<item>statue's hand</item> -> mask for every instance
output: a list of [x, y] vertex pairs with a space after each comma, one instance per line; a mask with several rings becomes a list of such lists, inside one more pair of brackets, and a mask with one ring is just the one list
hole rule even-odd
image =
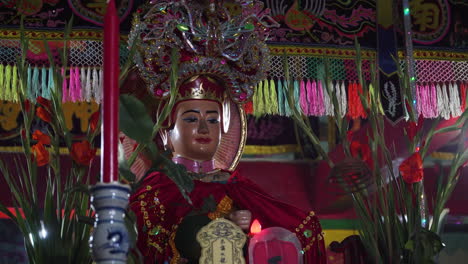
[[232, 212], [229, 216], [230, 220], [240, 227], [242, 230], [246, 231], [249, 229], [252, 218], [252, 215], [250, 211], [248, 210], [239, 210]]

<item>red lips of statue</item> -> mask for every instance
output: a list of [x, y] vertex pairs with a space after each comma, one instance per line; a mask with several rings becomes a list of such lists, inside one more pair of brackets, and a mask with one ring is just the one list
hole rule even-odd
[[207, 144], [211, 143], [212, 139], [208, 138], [197, 138], [194, 140], [198, 143], [203, 144]]

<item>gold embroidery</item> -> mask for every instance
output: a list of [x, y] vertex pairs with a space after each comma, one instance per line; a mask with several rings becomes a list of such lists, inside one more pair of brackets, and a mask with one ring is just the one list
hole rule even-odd
[[212, 220], [226, 216], [231, 212], [233, 206], [233, 202], [231, 198], [230, 198], [226, 195], [218, 204], [215, 212], [212, 212], [208, 213], [208, 217]]
[[176, 231], [173, 231], [171, 235], [170, 236], [169, 244], [171, 248], [173, 253], [173, 257], [170, 263], [172, 264], [176, 264], [179, 263], [180, 258], [181, 258], [180, 254], [177, 249], [175, 243], [175, 239]]

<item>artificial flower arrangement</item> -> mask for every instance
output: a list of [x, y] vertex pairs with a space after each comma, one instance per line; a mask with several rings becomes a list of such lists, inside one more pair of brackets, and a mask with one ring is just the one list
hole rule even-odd
[[[366, 131], [367, 136], [365, 142], [357, 140], [353, 132], [348, 131], [350, 118], [339, 114], [342, 110], [330, 83], [328, 65], [325, 64], [325, 77], [322, 81], [334, 109], [334, 118], [339, 140], [342, 144], [345, 158], [335, 164], [322, 147], [301, 109], [292, 107], [292, 117], [308, 137], [323, 160], [332, 168], [329, 176], [330, 184], [338, 184], [352, 199], [354, 209], [357, 214], [360, 238], [366, 250], [365, 263], [432, 263], [444, 246], [439, 235], [442, 219], [446, 212], [444, 208], [458, 181], [462, 169], [468, 160], [468, 150], [464, 141], [468, 126], [468, 112], [466, 108], [456, 121], [445, 127], [440, 125], [440, 119], [433, 120], [429, 124], [416, 114], [416, 107], [411, 103], [414, 99], [411, 91], [410, 78], [399, 69], [399, 75], [402, 87], [404, 87], [403, 101], [407, 109], [407, 124], [404, 130], [409, 142], [408, 147], [409, 156], [402, 161], [397, 159], [385, 141], [384, 119], [374, 67], [371, 67], [371, 82], [368, 86], [362, 77], [360, 51], [360, 46], [356, 44], [357, 53], [356, 64], [360, 82], [358, 100], [348, 107], [360, 108], [359, 116], [368, 120]], [[437, 182], [437, 189], [432, 204], [433, 209], [430, 217], [423, 183], [424, 179], [424, 161], [428, 156], [428, 151], [434, 135], [454, 131], [460, 132], [460, 141], [448, 174], [440, 173]], [[293, 89], [288, 89], [289, 105], [293, 105]], [[286, 77], [289, 70], [285, 61]]]
[[[29, 263], [93, 263], [89, 243], [94, 221], [94, 213], [90, 207], [90, 185], [99, 180], [99, 175], [91, 175], [91, 167], [96, 161], [97, 149], [94, 141], [100, 133], [100, 111], [93, 113], [89, 120], [86, 134], [77, 140], [66, 125], [62, 105], [62, 90], [66, 76], [61, 68], [67, 65], [67, 49], [63, 49], [60, 55], [61, 65], [56, 65], [47, 42], [44, 42], [53, 74], [48, 76], [53, 83], [49, 99], [40, 96], [33, 100], [27, 99], [28, 76], [27, 69], [27, 53], [29, 40], [25, 38], [25, 30], [22, 24], [20, 41], [22, 54], [17, 63], [19, 86], [18, 97], [21, 105], [22, 121], [21, 138], [23, 153], [22, 157], [16, 160], [16, 167], [0, 161], [0, 171], [7, 183], [13, 198], [13, 212], [0, 202], [0, 211], [8, 216], [18, 227], [23, 236]], [[153, 139], [161, 126], [161, 121], [153, 122], [144, 104], [132, 95], [122, 95], [119, 102], [120, 130], [138, 143], [129, 159], [119, 158], [119, 180], [130, 183], [133, 188], [137, 188], [139, 183], [130, 168], [140, 152], [144, 151], [151, 159], [153, 169], [163, 171], [176, 182], [182, 194], [188, 199], [188, 194], [193, 187], [193, 182], [186, 172], [185, 167], [173, 163], [166, 153], [159, 151]], [[133, 43], [130, 48], [127, 61], [121, 70], [119, 81], [122, 86], [132, 64], [132, 59], [137, 43]], [[129, 211], [126, 218], [126, 222], [133, 245], [137, 237], [133, 213]], [[73, 21], [73, 17], [65, 27], [63, 47], [68, 47]], [[142, 263], [141, 257], [137, 249], [133, 249], [129, 256], [128, 263]], [[176, 93], [175, 86], [177, 66], [174, 62], [171, 77], [171, 93]], [[174, 103], [174, 99], [160, 108], [164, 116], [168, 115]], [[171, 60], [178, 61], [177, 52], [173, 49]], [[41, 182], [45, 182], [45, 191], [39, 187]], [[38, 173], [45, 169], [48, 174]], [[70, 161], [63, 158], [68, 155]]]
[[[22, 119], [21, 139], [24, 156], [16, 160], [16, 172], [13, 165], [0, 162], [0, 169], [12, 195], [14, 211], [10, 211], [5, 205], [0, 204], [0, 211], [8, 216], [19, 228], [24, 237], [24, 241], [29, 263], [92, 263], [88, 242], [92, 226], [88, 222], [92, 214], [89, 207], [89, 194], [81, 188], [91, 182], [90, 168], [95, 158], [97, 150], [94, 146], [95, 139], [99, 132], [100, 121], [99, 112], [92, 114], [86, 134], [80, 140], [75, 140], [66, 125], [62, 105], [61, 86], [64, 77], [59, 72], [58, 67], [53, 60], [49, 47], [44, 40], [53, 74], [49, 80], [56, 89], [52, 89], [48, 99], [40, 96], [33, 100], [27, 99], [27, 53], [29, 40], [25, 38], [23, 25], [21, 25], [21, 35], [20, 42], [22, 54], [18, 61], [19, 98], [21, 107]], [[62, 145], [71, 158], [71, 164], [61, 159], [62, 151]], [[66, 48], [71, 29], [71, 21], [66, 28], [64, 45]], [[61, 56], [62, 65], [67, 65], [67, 50], [63, 49]], [[45, 190], [39, 187], [45, 182]], [[38, 172], [46, 170], [48, 175]]]

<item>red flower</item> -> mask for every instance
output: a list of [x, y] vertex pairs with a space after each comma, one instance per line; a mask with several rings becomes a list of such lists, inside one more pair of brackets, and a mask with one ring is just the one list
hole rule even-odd
[[360, 158], [365, 162], [367, 163], [370, 168], [374, 167], [373, 166], [372, 156], [370, 148], [367, 144], [361, 144], [360, 142], [356, 141], [352, 141], [350, 145], [350, 148], [351, 156]]
[[90, 128], [91, 132], [94, 132], [96, 129], [99, 122], [100, 115], [100, 111], [97, 111], [93, 113], [90, 118], [89, 123]]
[[52, 119], [51, 120], [51, 115], [48, 111], [41, 107], [37, 107], [36, 112], [36, 114], [39, 118], [48, 123], [50, 123]]
[[43, 133], [39, 130], [35, 130], [32, 136], [33, 141], [34, 140], [37, 140], [38, 142], [39, 143], [47, 145], [49, 145], [51, 144], [51, 140], [49, 136], [48, 135]]
[[49, 163], [49, 153], [46, 149], [43, 144], [39, 142], [31, 147], [31, 151], [35, 158], [38, 166], [43, 166]]
[[71, 152], [71, 156], [73, 160], [77, 163], [85, 166], [89, 166], [91, 161], [92, 161], [95, 156], [96, 152], [96, 149], [92, 148], [89, 142], [85, 140], [80, 142], [76, 142], [72, 144]]
[[422, 126], [423, 119], [421, 114], [418, 119], [418, 123], [417, 123], [413, 121], [409, 121], [405, 129], [407, 135], [410, 141], [413, 141], [414, 138]]
[[422, 180], [424, 175], [423, 168], [423, 164], [422, 159], [419, 152], [416, 152], [404, 161], [403, 161], [399, 167], [400, 174], [402, 175], [403, 179], [406, 183], [410, 184], [418, 182]]
[[36, 98], [37, 102], [47, 110], [51, 113], [52, 107], [51, 101], [41, 96], [40, 96]]

